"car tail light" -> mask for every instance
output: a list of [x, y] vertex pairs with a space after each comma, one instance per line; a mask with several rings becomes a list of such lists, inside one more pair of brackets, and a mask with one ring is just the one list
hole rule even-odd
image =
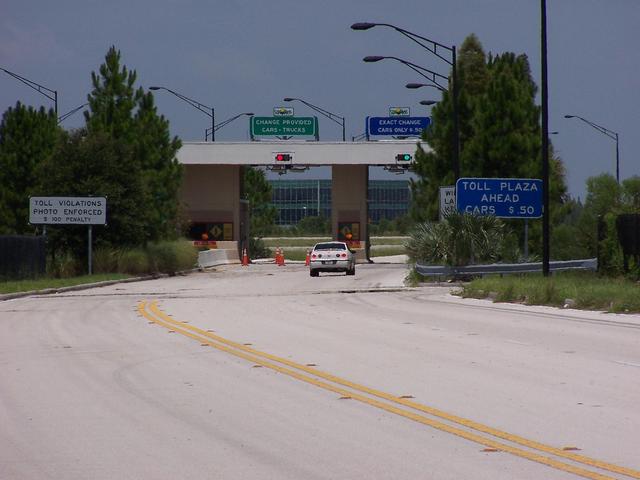
[[315, 259], [316, 258], [316, 254], [313, 254], [312, 257], [313, 258]]
[[322, 256], [322, 254], [318, 254], [318, 258], [321, 258]]
[[339, 252], [338, 254], [337, 252], [336, 257], [339, 258], [340, 256]]
[[342, 253], [344, 254], [340, 255], [344, 258], [346, 258], [347, 257], [346, 253]]

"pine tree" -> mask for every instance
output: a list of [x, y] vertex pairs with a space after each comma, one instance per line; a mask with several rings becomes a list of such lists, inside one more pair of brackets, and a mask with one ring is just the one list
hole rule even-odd
[[59, 131], [54, 110], [45, 111], [42, 107], [38, 110], [25, 106], [18, 102], [14, 108], [10, 108], [4, 113], [0, 127], [0, 234], [25, 234], [34, 232], [34, 227], [29, 224], [29, 197], [33, 195], [42, 195], [46, 193], [38, 190], [36, 169], [53, 151]]
[[132, 128], [134, 110], [142, 94], [142, 90], [135, 91], [134, 86], [138, 73], [127, 69], [125, 65], [120, 69], [120, 52], [112, 45], [105, 57], [105, 63], [100, 66], [99, 73], [91, 72], [93, 91], [88, 95], [89, 111], [84, 112], [88, 134], [95, 132], [105, 132], [114, 137], [131, 139], [134, 135]]
[[469, 177], [538, 178], [540, 174], [540, 142], [539, 109], [534, 103], [536, 87], [531, 77], [527, 58], [523, 55], [517, 56], [511, 52], [489, 58], [487, 66], [490, 73], [484, 94], [480, 95], [476, 104], [473, 121], [474, 134], [467, 147], [462, 168], [464, 175]]
[[[103, 196], [107, 198], [107, 227], [95, 226], [95, 245], [126, 246], [138, 246], [146, 235], [147, 223], [147, 214], [140, 207], [145, 194], [146, 186], [139, 162], [134, 161], [133, 148], [124, 140], [115, 138], [106, 133], [95, 132], [89, 136], [85, 130], [79, 130], [63, 134], [52, 156], [42, 164], [40, 169], [41, 187], [49, 196]], [[79, 256], [86, 254], [86, 226], [66, 226], [48, 228], [49, 245], [55, 251], [70, 251]]]
[[[461, 175], [465, 177], [541, 178], [539, 108], [535, 103], [536, 87], [532, 77], [527, 57], [509, 52], [487, 58], [478, 39], [471, 34], [461, 46], [458, 60], [460, 148]], [[430, 153], [418, 148], [415, 169], [418, 179], [411, 182], [412, 198], [411, 214], [416, 221], [433, 220], [437, 218], [439, 209], [438, 194], [440, 186], [453, 185], [452, 156], [453, 127], [451, 98], [448, 92], [443, 92], [442, 100], [432, 109], [432, 126], [423, 133], [423, 138], [431, 148]], [[558, 221], [566, 212], [558, 208], [568, 200], [563, 164], [550, 147], [551, 152], [550, 185], [550, 197], [553, 219]], [[533, 231], [534, 245], [536, 234], [535, 227]]]
[[[114, 244], [144, 244], [149, 241], [175, 237], [179, 231], [178, 216], [180, 208], [178, 197], [182, 176], [182, 167], [175, 157], [181, 144], [179, 139], [170, 135], [169, 122], [158, 114], [152, 93], [145, 93], [142, 88], [135, 89], [137, 73], [121, 65], [121, 54], [114, 46], [107, 53], [98, 73], [92, 71], [91, 78], [94, 90], [88, 95], [89, 111], [85, 113], [86, 125], [86, 145], [100, 150], [95, 156], [106, 155], [110, 167], [126, 174], [121, 180], [126, 184], [118, 188], [110, 183], [118, 176], [97, 168], [87, 173], [88, 178], [79, 177], [77, 173], [66, 170], [76, 184], [94, 187], [93, 193], [87, 190], [86, 194], [99, 195], [98, 190], [105, 191], [95, 179], [104, 176], [105, 182], [115, 193], [107, 194], [108, 240]], [[70, 148], [79, 148], [80, 144], [74, 136], [70, 141]], [[87, 153], [84, 146], [82, 152]]]
[[180, 140], [176, 137], [170, 138], [169, 123], [164, 116], [158, 116], [153, 95], [149, 93], [139, 95], [138, 104], [138, 109], [133, 120], [132, 130], [135, 135], [132, 142], [135, 161], [139, 162], [146, 188], [145, 192], [146, 196], [145, 201], [149, 214], [145, 237], [146, 241], [169, 237], [174, 237], [178, 228], [177, 220], [179, 212], [178, 195], [182, 177], [182, 167], [175, 157], [181, 145]]
[[[152, 93], [145, 93], [142, 88], [135, 89], [137, 73], [120, 64], [121, 54], [111, 46], [98, 73], [92, 72], [93, 91], [88, 95], [89, 111], [85, 113], [86, 129], [66, 136], [51, 160], [42, 170], [42, 184], [50, 190], [57, 190], [60, 194], [84, 196], [107, 196], [107, 227], [96, 237], [97, 241], [116, 246], [132, 246], [166, 238], [175, 238], [178, 231], [178, 192], [181, 180], [182, 169], [175, 156], [181, 144], [178, 138], [170, 136], [169, 123], [163, 116], [158, 116]], [[57, 234], [59, 248], [71, 247], [78, 243], [79, 231], [69, 229]]]
[[[438, 198], [439, 186], [454, 185], [453, 158], [453, 107], [450, 93], [446, 91], [437, 105], [432, 108], [432, 124], [423, 134], [422, 139], [426, 141], [432, 149], [428, 153], [419, 147], [416, 156], [415, 171], [419, 179], [411, 181], [412, 201], [410, 214], [416, 222], [437, 219], [439, 207]], [[474, 135], [472, 124], [477, 102], [485, 90], [488, 77], [485, 52], [476, 36], [472, 34], [466, 38], [459, 50], [458, 61], [458, 110], [460, 141], [460, 160], [463, 167], [470, 163], [465, 152], [467, 143]], [[467, 175], [463, 168], [462, 173]]]

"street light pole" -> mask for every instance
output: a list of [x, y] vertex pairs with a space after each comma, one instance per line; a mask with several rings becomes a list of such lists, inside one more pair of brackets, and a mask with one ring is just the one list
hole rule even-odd
[[148, 89], [154, 91], [160, 90], [164, 90], [170, 93], [184, 101], [189, 104], [193, 107], [202, 112], [211, 118], [211, 127], [212, 133], [211, 138], [213, 143], [215, 140], [215, 112], [213, 107], [210, 107], [165, 87], [152, 86]]
[[452, 81], [453, 111], [453, 119], [454, 123], [453, 127], [454, 131], [454, 173], [456, 182], [460, 175], [459, 152], [460, 147], [459, 138], [459, 117], [458, 94], [457, 67], [456, 48], [454, 44], [451, 51], [452, 53]]
[[[459, 137], [459, 128], [458, 87], [456, 46], [448, 46], [419, 35], [399, 27], [385, 23], [358, 22], [351, 25], [351, 29], [356, 30], [367, 30], [376, 26], [385, 26], [393, 29], [430, 52], [452, 67], [451, 82], [451, 88], [453, 107], [453, 125], [454, 129], [453, 150], [453, 170], [456, 181], [460, 176], [459, 153], [460, 146]], [[449, 51], [451, 55], [451, 60], [443, 56], [438, 51], [443, 49]]]
[[550, 272], [550, 227], [549, 192], [549, 172], [548, 103], [547, 39], [546, 0], [541, 0], [541, 74], [542, 130], [541, 134], [543, 190], [543, 253], [542, 272], [545, 277], [549, 276]]
[[0, 67], [0, 71], [1, 70], [25, 84], [31, 88], [37, 91], [54, 102], [54, 109], [57, 120], [58, 117], [58, 95], [57, 91], [48, 88], [33, 81], [19, 75], [15, 73]]
[[85, 103], [81, 105], [64, 114], [59, 117], [58, 116], [57, 123], [59, 124], [72, 115], [88, 105], [90, 104], [86, 103]]
[[238, 118], [242, 116], [254, 116], [254, 112], [245, 112], [234, 116], [215, 125], [211, 128], [207, 128], [205, 131], [205, 141], [207, 140], [210, 132], [212, 133], [212, 138], [214, 132], [220, 129]]
[[[450, 78], [421, 66], [403, 59], [393, 56], [366, 56], [362, 60], [367, 63], [371, 63], [386, 59], [392, 59], [404, 64], [426, 79], [433, 83], [431, 84], [408, 84], [406, 85], [433, 86], [441, 91], [445, 91], [448, 89], [438, 83], [437, 78], [447, 80]], [[430, 76], [427, 75], [423, 72], [427, 72]], [[418, 88], [416, 87], [407, 87], [410, 88]]]
[[564, 117], [568, 119], [572, 118], [576, 118], [589, 125], [603, 134], [612, 139], [616, 141], [616, 179], [618, 183], [620, 183], [619, 170], [619, 135], [617, 132], [610, 130], [584, 118], [576, 115], [564, 115]]
[[282, 101], [289, 102], [294, 101], [298, 101], [333, 121], [338, 124], [342, 126], [342, 137], [343, 143], [346, 139], [345, 124], [345, 117], [343, 117], [328, 111], [299, 98], [285, 97]]

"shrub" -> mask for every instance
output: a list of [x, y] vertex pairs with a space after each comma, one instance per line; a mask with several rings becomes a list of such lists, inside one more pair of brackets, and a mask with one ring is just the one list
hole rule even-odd
[[82, 270], [78, 260], [69, 252], [63, 252], [65, 253], [60, 253], [54, 257], [48, 256], [46, 270], [48, 275], [54, 278], [66, 278], [75, 276], [86, 272], [86, 270]]
[[616, 215], [611, 213], [607, 213], [602, 220], [603, 224], [601, 227], [604, 238], [600, 239], [598, 243], [599, 253], [598, 257], [599, 265], [599, 271], [610, 276], [616, 276], [623, 273], [623, 252], [617, 236], [616, 219]]
[[143, 249], [126, 249], [121, 251], [118, 257], [117, 271], [121, 273], [127, 273], [135, 275], [141, 275], [150, 273], [150, 262], [149, 255]]
[[295, 232], [299, 235], [304, 236], [322, 234], [330, 234], [331, 230], [330, 218], [319, 216], [306, 216], [299, 221], [295, 227]]
[[412, 262], [438, 263], [453, 266], [459, 266], [497, 260], [500, 256], [505, 235], [505, 228], [503, 223], [497, 218], [490, 216], [478, 216], [467, 214], [453, 213], [438, 223], [429, 222], [416, 225], [410, 235], [410, 239], [405, 245], [409, 257]]
[[263, 258], [267, 258], [271, 257], [272, 253], [270, 248], [268, 248], [262, 238], [249, 237], [249, 248], [248, 248], [250, 259]]
[[436, 223], [430, 222], [416, 224], [410, 235], [410, 239], [405, 243], [406, 252], [411, 262], [416, 263], [452, 264], [449, 260], [452, 252], [449, 247], [450, 230], [445, 222]]
[[110, 273], [118, 271], [119, 252], [113, 248], [104, 246], [106, 247], [100, 247], [94, 250], [92, 258], [92, 267], [93, 273], [99, 274], [100, 273]]
[[516, 234], [512, 232], [508, 233], [510, 234], [505, 235], [502, 244], [500, 248], [500, 259], [507, 263], [516, 263], [524, 261], [531, 261], [531, 258], [525, 259], [520, 249], [519, 240]]
[[174, 274], [179, 271], [194, 268], [197, 260], [197, 251], [189, 241], [166, 241], [149, 244], [147, 250], [149, 261], [152, 271], [162, 273]]

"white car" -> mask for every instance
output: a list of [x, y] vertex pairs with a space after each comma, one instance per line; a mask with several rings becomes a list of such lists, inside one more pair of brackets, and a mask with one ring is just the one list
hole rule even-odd
[[349, 249], [348, 245], [343, 242], [334, 241], [332, 242], [325, 242], [316, 244], [310, 254], [310, 276], [315, 277], [319, 276], [319, 272], [346, 272], [346, 275], [355, 275], [355, 266], [356, 262], [355, 253]]

